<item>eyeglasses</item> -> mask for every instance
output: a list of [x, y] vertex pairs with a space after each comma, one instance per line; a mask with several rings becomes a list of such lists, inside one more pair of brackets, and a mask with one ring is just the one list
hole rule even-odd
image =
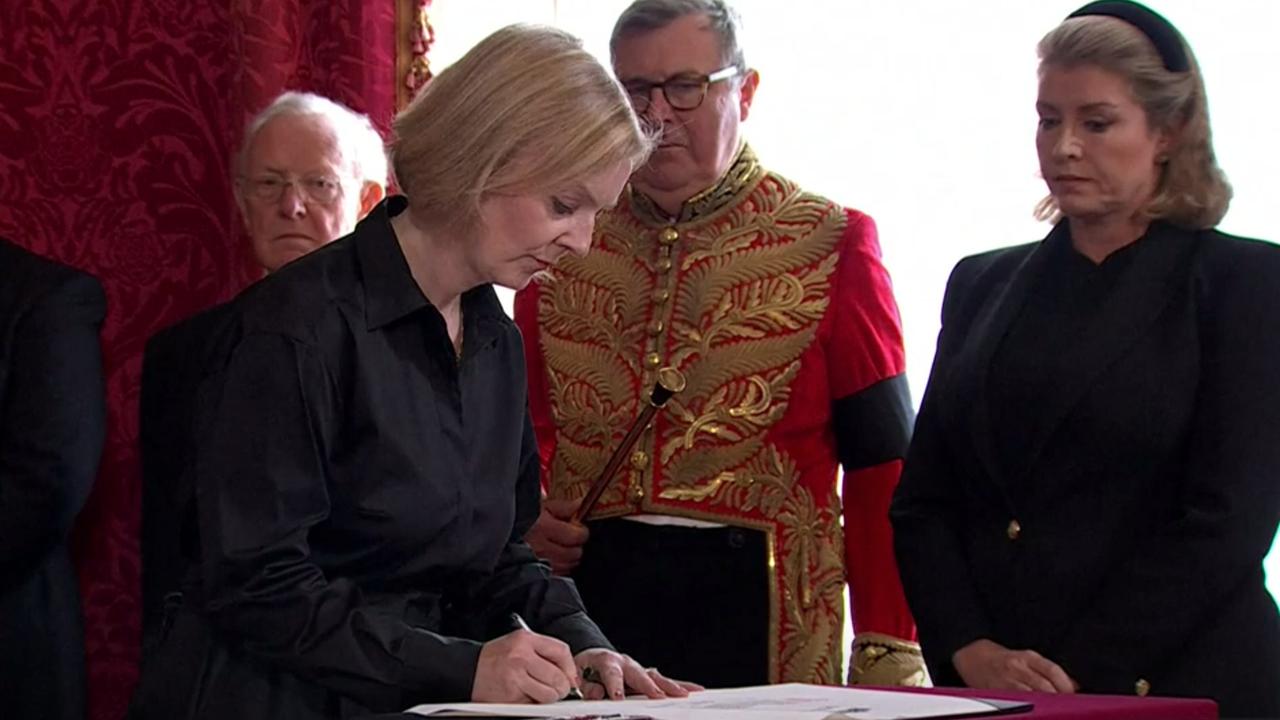
[[649, 82], [640, 80], [626, 81], [623, 85], [636, 112], [643, 113], [650, 107], [653, 88], [660, 88], [667, 103], [671, 108], [681, 111], [690, 111], [698, 108], [704, 100], [710, 85], [739, 75], [741, 71], [737, 66], [729, 66], [705, 75], [683, 74], [677, 75], [660, 82]]
[[304, 200], [320, 205], [328, 205], [333, 203], [342, 195], [342, 183], [337, 177], [319, 175], [300, 178], [295, 178], [276, 175], [263, 175], [251, 178], [242, 178], [242, 183], [247, 189], [247, 194], [257, 200], [270, 203], [278, 202], [287, 187], [294, 185]]

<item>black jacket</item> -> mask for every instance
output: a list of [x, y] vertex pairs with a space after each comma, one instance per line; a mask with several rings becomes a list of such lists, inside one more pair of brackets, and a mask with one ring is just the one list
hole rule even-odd
[[105, 312], [105, 299], [100, 284], [91, 276], [38, 257], [0, 238], [0, 715], [20, 719], [80, 719], [85, 714], [85, 669], [81, 612], [76, 576], [68, 554], [67, 539], [72, 522], [88, 497], [99, 463], [105, 432], [104, 388], [99, 333]]
[[147, 343], [144, 356], [139, 409], [139, 439], [142, 475], [142, 510], [140, 544], [142, 563], [142, 662], [146, 664], [161, 639], [167, 608], [177, 605], [184, 575], [192, 570], [199, 557], [193, 484], [184, 472], [193, 454], [196, 393], [209, 361], [229, 329], [232, 305], [225, 302], [156, 333]]
[[1003, 341], [1069, 231], [1064, 222], [1043, 242], [979, 255], [959, 262], [948, 284], [935, 363], [891, 513], [900, 568], [931, 672], [938, 685], [960, 684], [950, 656], [971, 641], [985, 637], [1016, 649], [1032, 648], [1059, 664], [1088, 692], [1129, 693], [1148, 686], [1153, 694], [1215, 697], [1224, 715], [1280, 716], [1280, 618], [1264, 585], [1262, 565], [1280, 517], [1280, 248], [1212, 231], [1190, 232], [1157, 223], [1133, 249], [1132, 263], [1087, 325], [1084, 338], [1044, 365], [1065, 368], [1036, 402], [1038, 431], [1029, 436], [1022, 463], [1001, 456], [990, 401], [999, 378], [989, 368]]

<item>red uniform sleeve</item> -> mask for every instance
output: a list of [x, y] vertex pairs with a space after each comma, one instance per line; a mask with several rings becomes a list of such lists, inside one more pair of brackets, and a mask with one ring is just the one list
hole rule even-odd
[[905, 359], [901, 323], [889, 276], [883, 265], [875, 224], [869, 216], [848, 210], [848, 226], [842, 239], [833, 292], [833, 321], [828, 350], [829, 383], [832, 390], [834, 428], [839, 456], [844, 469], [843, 498], [845, 557], [855, 633], [878, 632], [906, 640], [915, 640], [915, 627], [903, 593], [894, 554], [888, 508], [900, 474], [914, 416], [905, 377]]

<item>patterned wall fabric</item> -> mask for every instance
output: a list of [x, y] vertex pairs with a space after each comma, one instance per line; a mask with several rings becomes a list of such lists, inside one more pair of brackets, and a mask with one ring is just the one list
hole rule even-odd
[[108, 439], [95, 489], [76, 526], [74, 544], [84, 597], [92, 720], [121, 719], [136, 680], [139, 637], [139, 468], [137, 448], [137, 406], [143, 346], [152, 332], [233, 295], [255, 276], [245, 258], [243, 229], [233, 201], [229, 167], [245, 121], [281, 89], [320, 91], [368, 114], [385, 131], [395, 107], [395, 7], [392, 0], [228, 0], [190, 3], [173, 0], [25, 0], [0, 3], [0, 234], [40, 253], [88, 271], [103, 280], [110, 306], [103, 332], [108, 404]]

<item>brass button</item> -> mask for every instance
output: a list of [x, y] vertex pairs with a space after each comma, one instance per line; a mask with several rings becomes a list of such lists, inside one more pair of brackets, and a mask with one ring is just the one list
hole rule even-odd
[[1009, 523], [1006, 529], [1006, 533], [1010, 541], [1017, 540], [1022, 530], [1020, 523], [1016, 519], [1012, 519]]
[[664, 303], [670, 298], [670, 292], [665, 289], [658, 289], [653, 292], [652, 297], [655, 303]]
[[1134, 688], [1135, 694], [1141, 697], [1145, 697], [1150, 693], [1151, 687], [1150, 682], [1141, 678], [1136, 681]]
[[655, 352], [646, 355], [644, 361], [645, 366], [647, 369], [654, 370], [660, 366], [661, 362], [661, 357]]
[[668, 227], [659, 232], [659, 241], [666, 246], [672, 244], [679, 239], [679, 232], [673, 227]]
[[665, 328], [665, 325], [662, 320], [654, 320], [649, 323], [647, 330], [649, 334], [655, 336], [661, 334]]
[[635, 451], [631, 456], [630, 461], [632, 466], [637, 470], [644, 470], [647, 466], [649, 462], [649, 456], [643, 451]]
[[664, 273], [670, 271], [673, 265], [671, 259], [668, 257], [662, 257], [657, 261], [656, 266], [658, 271]]

